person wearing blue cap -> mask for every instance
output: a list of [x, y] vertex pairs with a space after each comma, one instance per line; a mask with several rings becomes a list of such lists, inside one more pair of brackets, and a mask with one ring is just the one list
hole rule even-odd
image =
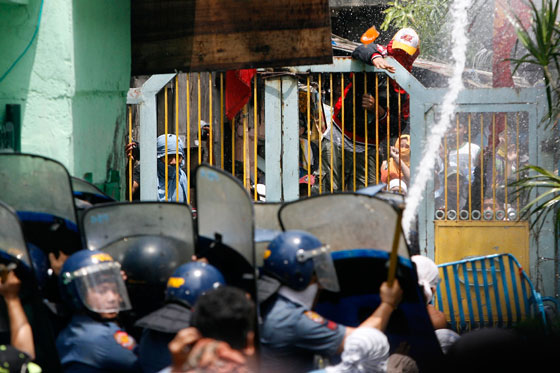
[[[185, 156], [183, 143], [182, 140], [172, 133], [165, 135], [160, 135], [157, 139], [157, 164], [158, 186], [158, 201], [169, 201], [187, 203], [187, 176], [183, 169]], [[133, 199], [139, 199], [140, 176], [139, 167], [137, 163], [133, 171], [133, 180], [132, 185]], [[139, 145], [136, 141], [125, 146], [125, 151], [128, 157], [138, 161], [140, 160]], [[165, 172], [167, 166], [167, 200], [166, 197], [166, 179]], [[179, 181], [177, 185], [177, 167], [179, 172]]]
[[[157, 149], [158, 197], [158, 201], [166, 201], [166, 185], [165, 170], [167, 166], [167, 201], [187, 202], [187, 177], [185, 173], [182, 169], [184, 162], [185, 155], [182, 140], [175, 135], [168, 133], [166, 145], [166, 135], [162, 135], [157, 138]], [[177, 166], [179, 169], [179, 181], [177, 188], [176, 173]]]

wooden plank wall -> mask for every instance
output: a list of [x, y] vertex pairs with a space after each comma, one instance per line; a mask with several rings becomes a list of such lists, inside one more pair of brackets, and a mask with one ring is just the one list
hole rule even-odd
[[260, 67], [272, 67], [332, 63], [330, 15], [328, 0], [136, 0], [131, 3], [132, 61], [132, 75], [165, 73], [177, 71], [210, 71]]

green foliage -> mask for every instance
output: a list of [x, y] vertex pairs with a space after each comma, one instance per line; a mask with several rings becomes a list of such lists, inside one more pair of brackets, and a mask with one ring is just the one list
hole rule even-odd
[[544, 77], [546, 86], [548, 109], [548, 115], [543, 119], [549, 124], [553, 122], [555, 126], [560, 116], [560, 88], [558, 80], [558, 73], [560, 70], [560, 26], [556, 20], [558, 16], [558, 12], [560, 1], [556, 0], [541, 0], [541, 5], [540, 9], [537, 8], [534, 1], [530, 0], [529, 3], [531, 7], [532, 19], [532, 23], [529, 30], [524, 27], [517, 16], [514, 23], [519, 41], [526, 48], [527, 53], [520, 58], [511, 60], [516, 64], [513, 73], [523, 64], [527, 63], [539, 66], [542, 70]]
[[554, 221], [555, 231], [557, 238], [560, 231], [560, 177], [549, 171], [538, 166], [529, 165], [518, 171], [524, 174], [528, 173], [532, 171], [532, 173], [509, 185], [515, 188], [514, 194], [524, 194], [528, 195], [535, 190], [541, 193], [527, 204], [521, 211], [521, 217], [526, 218], [530, 216], [534, 217], [531, 227], [539, 227], [538, 223], [543, 223], [546, 216], [550, 213], [554, 213]]
[[447, 0], [395, 0], [387, 3], [389, 7], [384, 11], [385, 15], [385, 19], [380, 28], [385, 31], [391, 26], [397, 29], [408, 27], [415, 29], [419, 34], [421, 41], [421, 48], [422, 54], [434, 57], [437, 57], [441, 50], [442, 44], [448, 37], [443, 29], [451, 1]]

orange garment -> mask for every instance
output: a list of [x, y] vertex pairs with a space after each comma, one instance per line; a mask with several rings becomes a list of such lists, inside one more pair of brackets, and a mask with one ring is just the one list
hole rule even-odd
[[[381, 181], [384, 183], [388, 183], [389, 179], [395, 179], [403, 176], [401, 168], [399, 166], [399, 162], [390, 157], [387, 163], [385, 163], [385, 167], [382, 167], [381, 172]], [[400, 162], [405, 164], [410, 167], [410, 135], [401, 135], [399, 139], [397, 139], [394, 146], [399, 150]], [[409, 148], [400, 148], [400, 139], [406, 140], [409, 145]]]

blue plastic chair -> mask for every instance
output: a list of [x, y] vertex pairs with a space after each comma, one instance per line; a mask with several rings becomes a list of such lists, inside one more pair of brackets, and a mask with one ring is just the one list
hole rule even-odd
[[510, 254], [496, 254], [482, 257], [476, 257], [438, 265], [442, 280], [436, 290], [435, 304], [438, 309], [445, 313], [453, 329], [459, 333], [481, 327], [511, 327], [523, 320], [530, 318], [539, 319], [546, 329], [547, 322], [543, 300], [540, 293], [536, 291], [528, 276], [514, 256]]

